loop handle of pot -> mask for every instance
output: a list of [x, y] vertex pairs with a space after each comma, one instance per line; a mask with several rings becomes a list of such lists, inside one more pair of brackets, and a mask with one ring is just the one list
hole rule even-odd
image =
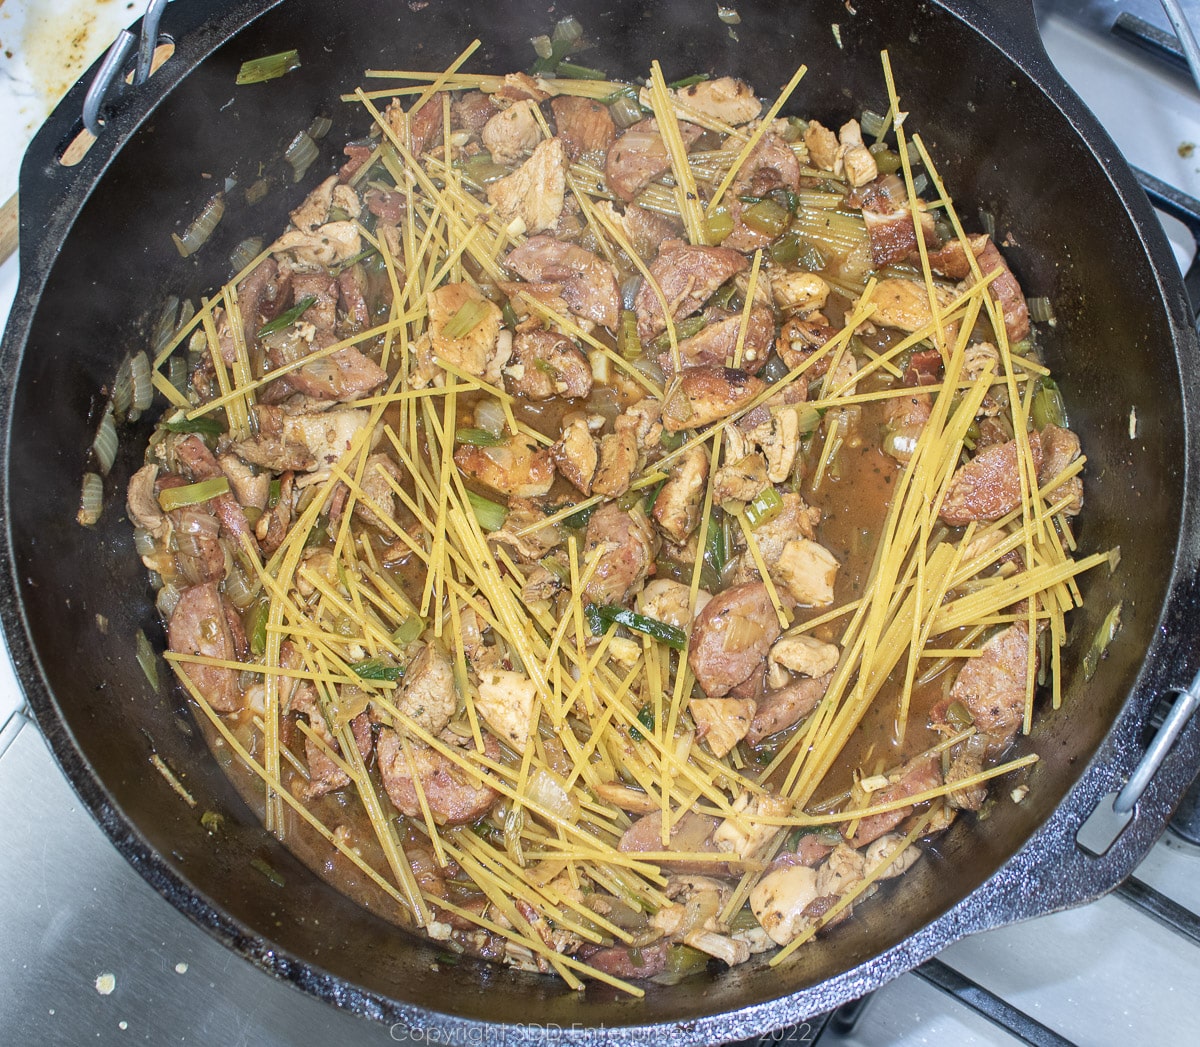
[[1200, 201], [1136, 167], [1130, 167], [1155, 209], [1177, 220], [1187, 228], [1196, 246], [1197, 252], [1184, 276], [1184, 282], [1194, 317], [1200, 323]]
[[1187, 689], [1178, 693], [1176, 700], [1164, 719], [1149, 747], [1112, 804], [1113, 811], [1119, 816], [1131, 814], [1181, 732], [1195, 711], [1200, 705], [1200, 671]]
[[119, 93], [125, 85], [126, 63], [136, 42], [137, 46], [137, 61], [132, 73], [134, 87], [143, 84], [152, 73], [154, 53], [159, 43], [159, 25], [168, 0], [150, 0], [141, 21], [140, 38], [127, 29], [122, 31], [110, 47], [86, 94], [82, 112], [84, 126], [92, 135], [99, 137], [104, 128], [103, 109], [114, 89]]

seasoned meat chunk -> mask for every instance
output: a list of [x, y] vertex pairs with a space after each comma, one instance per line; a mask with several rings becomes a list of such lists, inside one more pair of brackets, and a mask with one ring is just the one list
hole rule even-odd
[[[1081, 449], [1078, 437], [1069, 430], [1048, 423], [1041, 432], [1040, 443], [1044, 457], [1038, 473], [1038, 482], [1044, 484], [1053, 480], [1074, 461], [1080, 456]], [[1083, 504], [1083, 480], [1076, 475], [1049, 493], [1047, 500], [1052, 504], [1068, 496], [1070, 500], [1064, 510], [1065, 515], [1074, 516], [1081, 511]]]
[[602, 504], [594, 513], [588, 523], [584, 553], [585, 561], [600, 549], [600, 561], [585, 590], [586, 600], [599, 605], [624, 604], [643, 582], [653, 562], [656, 546], [653, 530], [645, 516], [638, 510], [626, 511], [613, 502]]
[[[648, 118], [631, 125], [609, 147], [605, 162], [605, 180], [609, 188], [625, 202], [632, 202], [643, 189], [670, 168], [670, 161], [665, 144], [660, 134], [656, 118]], [[685, 145], [690, 148], [703, 132], [703, 128], [681, 121], [678, 126]]]
[[529, 741], [532, 711], [537, 695], [536, 684], [524, 673], [499, 669], [490, 669], [480, 672], [476, 706], [490, 729], [517, 753], [524, 753]]
[[497, 112], [487, 120], [480, 133], [482, 141], [496, 163], [506, 165], [515, 165], [534, 150], [542, 140], [540, 127], [534, 114], [536, 107], [531, 100], [523, 100]]
[[585, 417], [577, 416], [565, 422], [559, 440], [553, 447], [554, 459], [559, 473], [586, 496], [592, 494], [592, 484], [599, 462], [598, 448]]
[[[741, 312], [732, 313], [722, 310], [715, 310], [705, 315], [706, 325], [695, 336], [679, 341], [678, 346], [682, 367], [705, 366], [722, 367], [733, 360], [743, 318]], [[770, 309], [756, 304], [748, 316], [740, 367], [751, 375], [757, 373], [766, 362], [775, 341], [774, 315]], [[668, 350], [659, 355], [658, 362], [667, 376], [673, 372], [673, 354]]]
[[[638, 597], [637, 605], [641, 613], [685, 631], [690, 629], [693, 617], [689, 611], [690, 587], [674, 580], [663, 578], [648, 582]], [[711, 594], [703, 589], [698, 589], [695, 611], [698, 615], [712, 598]]]
[[[1004, 258], [986, 233], [968, 238], [968, 245], [975, 258], [980, 274], [985, 278], [997, 270], [1001, 272], [993, 281], [990, 287], [992, 297], [1000, 305], [1007, 335], [1010, 343], [1027, 338], [1030, 329], [1027, 303], [1019, 284]], [[930, 264], [934, 270], [953, 279], [974, 281], [970, 259], [962, 242], [952, 238], [930, 255]]]
[[551, 453], [529, 437], [519, 434], [507, 438], [504, 443], [493, 447], [460, 446], [455, 452], [454, 459], [463, 474], [501, 493], [521, 498], [539, 497], [548, 493], [554, 478], [554, 462]]
[[761, 380], [741, 370], [721, 367], [695, 367], [686, 369], [667, 395], [663, 408], [663, 425], [668, 432], [677, 432], [691, 428], [699, 428], [726, 417], [749, 404], [766, 386]]
[[627, 979], [647, 979], [662, 974], [666, 967], [670, 942], [661, 941], [636, 948], [622, 945], [616, 945], [599, 949], [588, 956], [587, 963], [598, 970], [618, 978]]
[[[945, 706], [957, 701], [962, 703], [971, 715], [977, 731], [988, 737], [993, 746], [1001, 747], [1013, 737], [1021, 725], [1025, 710], [1027, 672], [1030, 653], [1030, 640], [1026, 622], [1017, 621], [984, 643], [981, 657], [969, 659], [960, 670]], [[930, 713], [935, 723], [944, 722], [945, 708], [940, 704]]]
[[689, 648], [689, 664], [704, 693], [711, 698], [723, 697], [738, 685], [765, 671], [768, 651], [780, 634], [780, 626], [765, 585], [759, 581], [731, 587], [715, 595], [696, 618]]
[[[190, 586], [182, 592], [168, 624], [168, 645], [170, 650], [180, 655], [197, 655], [220, 660], [235, 660], [246, 655], [245, 636], [235, 610], [220, 592], [215, 582]], [[219, 713], [237, 712], [242, 706], [243, 699], [236, 670], [209, 665], [182, 663], [181, 668], [212, 708]]]
[[804, 865], [795, 864], [773, 867], [761, 878], [749, 894], [749, 903], [756, 918], [775, 944], [785, 945], [801, 934], [812, 922], [808, 915], [808, 908], [819, 896], [816, 870]]
[[620, 294], [615, 272], [609, 263], [579, 246], [544, 234], [532, 237], [511, 252], [505, 260], [507, 266], [527, 281], [557, 283], [562, 297], [573, 313], [615, 330], [620, 318]]
[[675, 543], [682, 545], [698, 525], [704, 500], [709, 468], [709, 456], [705, 446], [695, 446], [683, 454], [672, 466], [670, 474], [660, 490], [653, 507], [652, 516], [662, 531]]
[[[175, 444], [175, 454], [181, 465], [191, 473], [194, 481], [214, 479], [224, 475], [216, 458], [199, 436], [190, 434]], [[219, 519], [224, 533], [240, 544], [245, 535], [253, 544], [254, 536], [242, 507], [231, 493], [225, 492], [209, 500], [213, 514]]]
[[[777, 563], [778, 572], [788, 591], [796, 602], [803, 605], [816, 607], [827, 606], [834, 601], [834, 581], [840, 565], [834, 556], [823, 546], [806, 538], [795, 538], [786, 543]], [[774, 564], [768, 567], [774, 575]]]
[[[648, 270], [669, 306], [674, 321], [681, 320], [697, 312], [714, 291], [734, 275], [748, 268], [749, 263], [743, 255], [729, 248], [691, 245], [679, 240], [665, 242]], [[638, 317], [638, 335], [646, 342], [666, 330], [666, 321], [659, 298], [650, 284], [644, 282], [635, 297], [634, 308]]]
[[641, 207], [631, 203], [626, 206], [623, 213], [617, 211], [613, 205], [606, 201], [598, 201], [594, 206], [624, 233], [636, 253], [645, 260], [652, 260], [657, 254], [662, 244], [668, 240], [677, 239], [682, 235], [682, 223], [678, 220]]
[[[988, 447], [955, 471], [940, 512], [941, 519], [953, 525], [964, 525], [973, 520], [992, 521], [1001, 518], [1021, 504], [1021, 479], [1018, 460], [1019, 446], [1016, 439]], [[1039, 433], [1029, 433], [1029, 441], [1035, 467], [1041, 470], [1042, 450]]]
[[[896, 174], [884, 174], [858, 189], [856, 194], [870, 241], [873, 262], [878, 267], [902, 262], [918, 249], [916, 235], [904, 185]], [[920, 211], [922, 235], [926, 243], [931, 246], [936, 242], [933, 217], [922, 207]]]
[[592, 481], [592, 488], [595, 493], [615, 498], [621, 496], [628, 490], [638, 466], [638, 449], [635, 433], [626, 429], [607, 434], [600, 439], [598, 465]]
[[714, 756], [720, 758], [728, 754], [749, 731], [757, 707], [753, 699], [725, 698], [692, 699], [687, 706], [697, 726], [697, 738], [705, 741]]
[[[932, 322], [933, 315], [930, 309], [928, 293], [923, 282], [904, 278], [888, 278], [878, 282], [873, 300], [877, 307], [872, 319], [873, 323], [910, 332], [917, 331]], [[937, 289], [939, 309], [944, 308], [952, 299], [952, 293], [943, 289]], [[945, 330], [951, 330], [950, 325], [946, 325]]]
[[396, 483], [400, 483], [404, 473], [386, 452], [369, 455], [364, 464], [360, 485], [363, 497], [356, 501], [353, 510], [358, 519], [385, 533], [390, 530], [388, 521], [394, 521], [396, 513], [396, 497], [387, 477], [391, 477]]
[[408, 665], [400, 688], [394, 700], [395, 706], [432, 735], [437, 735], [444, 729], [454, 714], [457, 701], [453, 666], [448, 656], [434, 643], [428, 643]]
[[887, 421], [888, 433], [882, 445], [884, 451], [901, 462], [908, 462], [916, 449], [917, 443], [931, 414], [932, 403], [929, 394], [917, 393], [910, 396], [894, 397], [887, 400], [884, 408]]
[[311, 232], [294, 229], [285, 233], [269, 247], [272, 253], [287, 255], [295, 268], [305, 270], [325, 270], [343, 263], [361, 253], [362, 240], [356, 223], [352, 221], [326, 222]]
[[127, 491], [126, 505], [129, 518], [134, 525], [148, 531], [154, 539], [161, 538], [166, 532], [166, 518], [158, 502], [156, 484], [159, 468], [156, 464], [146, 464], [131, 477]]
[[[711, 840], [711, 836], [718, 823], [717, 819], [694, 811], [689, 811], [676, 820], [670, 829], [668, 850], [683, 853], [717, 853], [717, 847]], [[661, 834], [662, 824], [661, 809], [655, 809], [632, 823], [622, 836], [617, 849], [626, 853], [663, 850]], [[692, 873], [711, 876], [730, 875], [730, 868], [726, 863], [692, 859], [656, 859], [656, 864], [661, 864], [673, 873]]]
[[800, 184], [800, 167], [795, 154], [789, 145], [776, 135], [768, 132], [759, 141], [739, 170], [734, 183], [735, 191], [738, 195], [764, 196], [778, 189], [797, 190]]
[[[891, 784], [871, 795], [870, 804], [875, 805], [903, 799], [940, 786], [942, 782], [940, 763], [936, 757], [918, 757], [903, 767], [891, 777]], [[897, 826], [913, 811], [912, 805], [891, 811], [866, 817], [860, 820], [852, 837], [848, 837], [848, 842], [855, 847], [860, 847], [873, 841]]]
[[726, 76], [700, 81], [672, 92], [673, 97], [680, 103], [700, 113], [733, 126], [738, 126], [754, 120], [761, 112], [762, 106], [750, 85], [741, 80]]
[[551, 331], [535, 330], [521, 332], [514, 337], [512, 358], [503, 371], [511, 391], [535, 401], [543, 401], [554, 397], [585, 398], [591, 393], [593, 381], [590, 365], [584, 353], [566, 336]]
[[561, 95], [552, 99], [550, 103], [558, 136], [563, 140], [568, 155], [573, 162], [588, 153], [606, 152], [616, 137], [616, 128], [607, 106], [592, 99], [566, 95]]
[[492, 97], [480, 91], [471, 91], [455, 95], [451, 105], [451, 116], [452, 126], [465, 130], [474, 135], [480, 135], [489, 120], [501, 110]]
[[[376, 744], [379, 773], [389, 798], [399, 811], [411, 818], [418, 819], [423, 817], [415, 781], [419, 781], [434, 820], [438, 825], [458, 825], [474, 821], [489, 810], [498, 797], [497, 792], [437, 750], [415, 739], [410, 740], [412, 760], [407, 759], [399, 734], [394, 730], [386, 728], [381, 731]], [[484, 736], [490, 742], [491, 756], [499, 756], [499, 750], [494, 739]]]
[[518, 217], [523, 222], [526, 232], [533, 234], [553, 227], [562, 213], [565, 199], [567, 159], [562, 142], [555, 137], [538, 143], [531, 156], [512, 174], [489, 185], [486, 190], [488, 201], [495, 206], [500, 217], [507, 221]]
[[799, 722], [813, 710], [824, 695], [832, 678], [832, 673], [813, 679], [799, 679], [765, 695], [758, 702], [756, 712], [745, 740], [751, 745], [757, 745], [770, 736], [788, 728]]

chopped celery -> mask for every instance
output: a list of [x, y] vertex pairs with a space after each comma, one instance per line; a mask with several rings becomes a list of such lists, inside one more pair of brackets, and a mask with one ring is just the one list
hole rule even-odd
[[483, 530], [491, 532], [503, 528], [507, 515], [507, 508], [472, 492], [467, 491], [468, 498], [477, 520]]
[[297, 49], [293, 49], [244, 62], [241, 66], [234, 83], [240, 86], [264, 82], [281, 77], [299, 68], [301, 64]]
[[756, 529], [760, 526], [773, 520], [783, 508], [782, 498], [773, 486], [768, 486], [759, 495], [746, 505], [745, 512], [746, 519], [751, 529]]
[[204, 502], [230, 491], [229, 482], [226, 477], [220, 476], [184, 486], [164, 489], [159, 494], [158, 499], [162, 510], [168, 511]]

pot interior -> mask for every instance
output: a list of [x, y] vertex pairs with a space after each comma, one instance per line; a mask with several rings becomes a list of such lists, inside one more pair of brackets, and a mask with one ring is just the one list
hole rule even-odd
[[[1078, 537], [1082, 554], [1120, 545], [1126, 568], [1084, 578], [1087, 607], [1070, 620], [1077, 641], [1064, 656], [1064, 708], [1043, 716], [1019, 749], [1040, 754], [1024, 804], [1000, 804], [984, 825], [963, 818], [895, 890], [775, 971], [758, 962], [627, 1000], [600, 986], [573, 994], [556, 981], [465, 961], [455, 968], [436, 964], [438, 949], [416, 942], [329, 888], [262, 830], [206, 748], [177, 689], [151, 690], [133, 654], [139, 628], [161, 648], [164, 638], [123, 510], [125, 483], [141, 462], [149, 421], [123, 432], [101, 522], [87, 531], [76, 524], [80, 479], [103, 399], [122, 354], [147, 346], [151, 326], [168, 294], [196, 298], [229, 278], [229, 252], [240, 239], [282, 229], [288, 209], [337, 164], [341, 144], [366, 132], [369, 119], [336, 96], [360, 84], [365, 67], [443, 69], [475, 35], [485, 43], [467, 69], [505, 72], [529, 66], [531, 36], [547, 32], [560, 12], [513, 2], [404, 4], [367, 0], [349, 7], [312, 0], [286, 0], [218, 49], [164, 100], [119, 155], [84, 207], [47, 275], [19, 364], [9, 419], [8, 503], [13, 569], [35, 662], [23, 670], [33, 704], [82, 795], [107, 813], [109, 831], [171, 900], [261, 962], [339, 1001], [386, 1000], [489, 1021], [603, 1025], [679, 1022], [760, 1004], [803, 990], [810, 1012], [871, 987], [822, 987], [916, 933], [980, 886], [1052, 813], [1102, 741], [1133, 686], [1167, 593], [1183, 497], [1181, 392], [1168, 316], [1136, 228], [1094, 157], [1051, 102], [1022, 71], [961, 21], [932, 4], [862, 3], [855, 16], [838, 0], [783, 5], [742, 0], [739, 25], [726, 26], [710, 4], [618, 2], [578, 15], [597, 47], [582, 59], [618, 78], [639, 77], [657, 57], [670, 80], [698, 71], [741, 76], [770, 97], [802, 62], [810, 67], [788, 109], [835, 126], [866, 109], [888, 109], [878, 51], [888, 47], [909, 129], [921, 132], [969, 228], [987, 210], [1027, 294], [1051, 297], [1058, 320], [1043, 342], [1087, 455], [1087, 510]], [[321, 158], [299, 186], [279, 186], [253, 207], [240, 190], [321, 111], [335, 119]], [[239, 181], [212, 241], [191, 259], [180, 259], [171, 242], [228, 176]], [[1088, 683], [1075, 668], [1106, 612], [1121, 599], [1125, 629], [1099, 674]], [[233, 85], [242, 61], [298, 46], [303, 66], [283, 79], [245, 89]], [[173, 768], [198, 803], [187, 808], [150, 764], [154, 751]], [[199, 822], [206, 810], [223, 814], [225, 830], [214, 837]], [[286, 881], [279, 888], [250, 866], [264, 858]], [[890, 972], [877, 961], [866, 979], [874, 985]], [[1137, 407], [1138, 439], [1129, 439], [1130, 407]]]

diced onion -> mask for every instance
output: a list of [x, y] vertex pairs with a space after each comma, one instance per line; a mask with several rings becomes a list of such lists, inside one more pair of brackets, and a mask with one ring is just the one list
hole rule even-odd
[[255, 600], [261, 590], [261, 582], [257, 576], [250, 577], [240, 566], [234, 566], [227, 574], [224, 587], [224, 594], [239, 611], [245, 611]]
[[181, 596], [181, 591], [172, 584], [166, 583], [159, 589], [156, 599], [156, 607], [164, 620], [169, 620], [173, 613]]
[[185, 258], [189, 257], [201, 248], [207, 241], [223, 217], [225, 210], [224, 193], [217, 193], [207, 203], [199, 215], [185, 230], [182, 236], [172, 233], [172, 238], [181, 256]]
[[164, 349], [171, 339], [177, 329], [177, 318], [181, 302], [177, 296], [171, 295], [165, 301], [156, 324], [151, 348], [156, 355]]
[[860, 119], [860, 127], [864, 137], [880, 137], [887, 123], [886, 117], [870, 110], [864, 110]]
[[133, 388], [132, 375], [130, 369], [130, 358], [126, 356], [117, 371], [114, 382], [111, 403], [114, 414], [119, 417], [124, 418], [127, 414], [132, 404], [133, 396]]
[[308, 136], [315, 141], [319, 141], [325, 137], [333, 126], [333, 122], [327, 115], [320, 114], [314, 118], [307, 131]]
[[103, 480], [97, 473], [89, 472], [84, 474], [81, 492], [80, 508], [77, 514], [77, 522], [84, 526], [90, 526], [98, 522], [102, 511], [103, 499]]
[[1026, 302], [1030, 319], [1035, 322], [1044, 322], [1052, 324], [1055, 322], [1055, 314], [1049, 298], [1044, 296], [1028, 297]]
[[301, 131], [292, 141], [284, 152], [284, 158], [293, 169], [293, 182], [301, 181], [308, 169], [318, 158], [319, 154], [316, 144], [306, 131]]
[[717, 9], [719, 19], [723, 24], [730, 25], [737, 25], [741, 23], [740, 15], [735, 8], [719, 5]]
[[609, 106], [610, 114], [617, 128], [623, 130], [642, 120], [647, 114], [636, 97], [627, 93], [621, 93]]
[[488, 398], [480, 400], [475, 409], [475, 425], [479, 428], [487, 431], [496, 436], [500, 436], [505, 432], [506, 420], [504, 410], [498, 401]]
[[134, 355], [131, 359], [130, 366], [133, 384], [133, 397], [132, 404], [134, 411], [139, 412], [146, 410], [152, 404], [154, 391], [149, 360], [146, 353], [142, 351]]
[[531, 802], [545, 808], [558, 818], [572, 824], [578, 820], [580, 812], [578, 806], [555, 775], [547, 769], [540, 768], [530, 774], [526, 794]]
[[230, 256], [231, 265], [234, 271], [239, 273], [247, 267], [258, 255], [262, 250], [264, 242], [262, 237], [250, 237], [240, 242]]
[[177, 356], [172, 356], [169, 361], [168, 378], [171, 384], [182, 394], [186, 396], [188, 389], [188, 369], [187, 362], [184, 358]]
[[134, 529], [134, 547], [139, 557], [145, 556], [153, 554], [156, 548], [156, 543], [152, 534], [148, 530], [138, 527]]
[[118, 449], [118, 440], [111, 403], [104, 412], [99, 425], [92, 445], [102, 477], [108, 475], [115, 460]]

